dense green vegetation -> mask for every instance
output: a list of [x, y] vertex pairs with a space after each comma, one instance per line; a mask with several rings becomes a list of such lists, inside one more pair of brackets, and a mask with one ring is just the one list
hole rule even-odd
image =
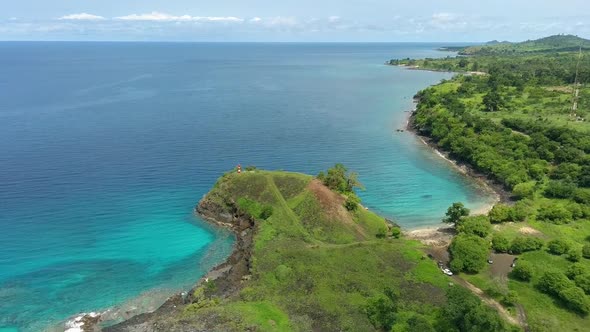
[[[590, 42], [570, 36], [554, 36], [544, 39], [516, 44], [503, 43], [467, 49], [462, 52], [473, 56], [438, 59], [412, 60], [392, 60], [391, 64], [401, 64], [436, 70], [449, 70], [465, 73], [419, 92], [416, 97], [419, 101], [414, 118], [414, 127], [419, 134], [426, 136], [454, 159], [469, 166], [498, 184], [513, 196], [511, 202], [496, 205], [486, 217], [459, 217], [456, 226], [458, 233], [450, 247], [452, 270], [472, 273], [466, 278], [498, 298], [511, 297], [525, 308], [531, 331], [586, 330], [590, 305], [588, 287], [590, 263], [590, 124], [586, 119], [590, 114], [590, 57], [586, 52], [579, 56], [578, 48], [589, 49]], [[516, 267], [506, 276], [484, 261], [492, 251], [519, 255]], [[577, 100], [577, 110], [572, 110], [573, 100]], [[578, 67], [578, 85], [574, 85], [576, 77]], [[578, 98], [573, 92], [579, 89]]]
[[[357, 186], [356, 177], [341, 165], [337, 165], [318, 180], [306, 175], [292, 173], [251, 170], [241, 174], [229, 173], [222, 177], [204, 200], [233, 211], [236, 201], [239, 212], [255, 218], [257, 230], [254, 239], [250, 275], [243, 280], [238, 294], [228, 297], [214, 296], [215, 281], [207, 282], [195, 291], [194, 301], [185, 308], [179, 316], [170, 319], [171, 327], [203, 327], [204, 322], [214, 322], [213, 326], [205, 326], [206, 330], [229, 331], [498, 331], [511, 330], [499, 317], [495, 310], [482, 303], [476, 296], [458, 286], [449, 286], [450, 278], [441, 273], [435, 262], [427, 258], [420, 243], [400, 237], [400, 230], [366, 209], [349, 209], [345, 208], [346, 196]], [[264, 207], [270, 207], [271, 213], [263, 215]], [[323, 183], [335, 189], [330, 191]]]
[[494, 41], [482, 46], [473, 46], [465, 48], [459, 50], [460, 54], [465, 55], [487, 55], [491, 54], [506, 55], [555, 52], [568, 51], [576, 51], [581, 47], [586, 50], [590, 50], [590, 41], [573, 35], [556, 35], [534, 40], [529, 40], [517, 43], [503, 42]]

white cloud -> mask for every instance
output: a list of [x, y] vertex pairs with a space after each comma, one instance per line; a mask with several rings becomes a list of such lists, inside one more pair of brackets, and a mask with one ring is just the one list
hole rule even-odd
[[193, 18], [190, 15], [176, 16], [164, 13], [156, 12], [150, 12], [152, 13], [140, 14], [133, 14], [119, 17], [115, 17], [115, 19], [129, 21], [189, 21]]
[[267, 19], [264, 21], [267, 25], [272, 26], [295, 27], [294, 26], [298, 25], [298, 21], [296, 18], [292, 17], [288, 17], [276, 16], [278, 17], [274, 17]]
[[341, 19], [341, 17], [339, 16], [330, 16], [328, 19], [328, 20], [330, 23], [334, 23], [340, 21]]
[[63, 16], [57, 19], [62, 20], [71, 20], [86, 21], [90, 21], [105, 20], [105, 18], [101, 16], [85, 13], [80, 13], [76, 14], [72, 14]]
[[254, 23], [256, 23], [261, 21], [263, 20], [259, 17], [254, 17], [255, 18], [251, 18], [249, 21], [249, 22]]
[[124, 16], [116, 17], [114, 18], [118, 20], [131, 21], [145, 21], [168, 22], [184, 22], [188, 21], [205, 22], [233, 22], [237, 23], [245, 21], [241, 18], [230, 16], [213, 16], [207, 17], [184, 15], [178, 16], [165, 13], [155, 12], [150, 13], [142, 14], [133, 14]]

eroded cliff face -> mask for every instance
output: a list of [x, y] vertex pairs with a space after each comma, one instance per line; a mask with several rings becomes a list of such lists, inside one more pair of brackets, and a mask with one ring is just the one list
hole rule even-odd
[[230, 228], [236, 235], [236, 241], [235, 248], [231, 256], [223, 263], [212, 270], [205, 278], [214, 278], [217, 290], [217, 294], [211, 294], [217, 296], [226, 297], [234, 295], [241, 287], [242, 281], [249, 278], [252, 262], [252, 256], [253, 238], [256, 231], [256, 221], [248, 215], [239, 213], [236, 203], [232, 200], [225, 197], [222, 200], [214, 198], [215, 192], [205, 196], [199, 203], [196, 208], [197, 213], [203, 218], [208, 221], [224, 227]]
[[[221, 299], [235, 297], [246, 281], [250, 279], [252, 260], [253, 237], [256, 231], [256, 221], [247, 215], [239, 213], [236, 203], [222, 192], [213, 190], [203, 198], [195, 208], [196, 212], [204, 219], [219, 226], [231, 229], [236, 234], [236, 241], [233, 253], [225, 262], [212, 269], [208, 274], [201, 278], [192, 290], [171, 296], [159, 309], [151, 313], [141, 314], [119, 324], [103, 329], [104, 331], [123, 332], [133, 331], [138, 332], [173, 331], [209, 331], [219, 324], [216, 317], [202, 316], [200, 320], [189, 324], [178, 318], [186, 306], [201, 301], [205, 298], [216, 298]], [[197, 289], [204, 289], [204, 292], [196, 292]], [[214, 287], [207, 287], [208, 284], [214, 284]], [[201, 294], [197, 299], [197, 293]]]

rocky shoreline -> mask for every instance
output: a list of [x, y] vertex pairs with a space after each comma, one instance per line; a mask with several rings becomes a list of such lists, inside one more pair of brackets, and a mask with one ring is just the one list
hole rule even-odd
[[[250, 273], [254, 234], [256, 233], [256, 222], [248, 216], [239, 213], [233, 202], [226, 206], [222, 206], [205, 196], [195, 208], [195, 212], [201, 217], [212, 224], [229, 229], [236, 235], [236, 241], [232, 253], [226, 260], [209, 271], [206, 275], [201, 278], [191, 290], [178, 293], [171, 296], [156, 310], [152, 312], [140, 314], [122, 322], [102, 329], [102, 331], [113, 332], [143, 332], [170, 331], [170, 327], [166, 322], [167, 318], [181, 313], [184, 307], [195, 300], [194, 293], [196, 289], [211, 282], [215, 282], [215, 288], [206, 291], [206, 297], [228, 298], [236, 295], [241, 288], [243, 281], [250, 279]], [[77, 325], [75, 331], [88, 332], [101, 331], [100, 324], [102, 322], [100, 314], [91, 313], [80, 315], [72, 320], [81, 323]], [[203, 322], [204, 326], [208, 326], [208, 322]], [[190, 331], [199, 331], [194, 329]]]

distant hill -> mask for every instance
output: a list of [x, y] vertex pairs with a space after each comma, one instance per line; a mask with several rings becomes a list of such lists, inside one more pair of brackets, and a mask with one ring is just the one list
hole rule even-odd
[[494, 55], [507, 54], [540, 53], [567, 51], [573, 51], [577, 50], [581, 47], [586, 50], [590, 50], [590, 40], [571, 35], [556, 35], [534, 40], [529, 40], [517, 43], [492, 41], [484, 45], [467, 47], [461, 50], [458, 54], [465, 55]]

